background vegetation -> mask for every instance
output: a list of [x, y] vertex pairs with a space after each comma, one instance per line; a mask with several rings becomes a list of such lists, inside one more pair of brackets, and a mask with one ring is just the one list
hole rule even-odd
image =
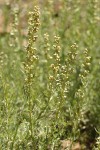
[[99, 43], [100, 35], [100, 0], [48, 0], [32, 1], [15, 0], [4, 2], [0, 1], [1, 14], [0, 41], [0, 150], [62, 150], [66, 149], [71, 150], [100, 150], [100, 47]]

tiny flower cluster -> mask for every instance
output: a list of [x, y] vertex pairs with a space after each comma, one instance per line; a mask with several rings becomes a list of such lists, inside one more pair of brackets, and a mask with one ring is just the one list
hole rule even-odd
[[46, 32], [46, 34], [44, 34], [44, 44], [45, 42], [44, 48], [45, 52], [44, 52], [46, 60], [50, 59], [51, 58], [49, 54], [50, 48], [49, 40], [49, 36]]
[[13, 16], [14, 20], [11, 26], [12, 26], [12, 29], [10, 35], [10, 46], [14, 48], [16, 49], [14, 50], [19, 50], [16, 48], [19, 48], [19, 37], [18, 39], [19, 35], [19, 17], [18, 19], [19, 15], [19, 8], [15, 7], [12, 11], [13, 11]]
[[28, 44], [26, 48], [27, 55], [26, 58], [26, 62], [24, 64], [26, 78], [25, 79], [25, 89], [28, 94], [29, 92], [29, 90], [33, 80], [34, 72], [33, 74], [34, 63], [38, 58], [38, 56], [36, 54], [37, 49], [35, 48], [34, 48], [33, 44], [35, 44], [37, 37], [37, 35], [36, 34], [39, 28], [40, 23], [39, 20], [39, 9], [40, 8], [36, 7], [34, 8], [34, 12], [30, 12], [29, 16], [29, 20], [28, 22], [29, 26], [28, 31]]

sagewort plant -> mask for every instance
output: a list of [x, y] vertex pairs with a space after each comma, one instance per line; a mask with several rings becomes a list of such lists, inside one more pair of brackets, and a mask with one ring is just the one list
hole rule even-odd
[[34, 138], [33, 131], [33, 124], [32, 120], [33, 116], [32, 111], [32, 107], [34, 102], [32, 100], [31, 95], [31, 91], [32, 83], [34, 79], [34, 74], [36, 73], [32, 71], [36, 71], [35, 70], [34, 66], [35, 62], [38, 58], [36, 55], [36, 48], [34, 46], [35, 43], [37, 38], [37, 32], [40, 24], [39, 17], [39, 9], [40, 8], [36, 7], [34, 8], [34, 12], [30, 12], [29, 16], [28, 27], [29, 27], [28, 30], [28, 43], [26, 49], [27, 54], [26, 57], [26, 62], [24, 63], [25, 73], [25, 85], [24, 87], [25, 93], [27, 100], [28, 104], [29, 118], [29, 132], [31, 137], [32, 147], [33, 149], [34, 147], [33, 142]]
[[[100, 98], [99, 89], [99, 76], [100, 67], [94, 65], [98, 63], [96, 58], [91, 64], [91, 59], [90, 55], [91, 47], [95, 47], [97, 42], [95, 39], [94, 32], [97, 36], [95, 25], [98, 19], [98, 10], [94, 13], [92, 13], [92, 9], [95, 10], [94, 6], [94, 2], [86, 1], [88, 2], [80, 2], [79, 0], [75, 2], [69, 2], [62, 0], [58, 9], [53, 7], [53, 1], [40, 3], [41, 7], [45, 6], [44, 10], [34, 7], [34, 11], [29, 13], [28, 28], [28, 35], [22, 40], [27, 39], [27, 45], [24, 51], [22, 50], [19, 31], [18, 32], [20, 12], [19, 9], [14, 8], [13, 12], [14, 20], [11, 34], [10, 35], [10, 39], [12, 50], [10, 46], [8, 51], [4, 49], [8, 54], [6, 58], [4, 52], [0, 52], [0, 110], [1, 108], [0, 117], [0, 149], [12, 149], [40, 150], [61, 150], [61, 140], [65, 140], [70, 143], [67, 148], [71, 150], [74, 144], [73, 143], [77, 141], [83, 145], [82, 149], [88, 149], [87, 141], [91, 143], [90, 139], [93, 135], [92, 130], [99, 126], [95, 123], [99, 121], [99, 96]], [[21, 70], [20, 65], [22, 65], [23, 59], [25, 57], [24, 66], [24, 80], [23, 77], [23, 70]], [[98, 137], [95, 149], [99, 148], [99, 137]], [[86, 10], [81, 12], [83, 5], [86, 5]], [[41, 26], [39, 30], [40, 22], [40, 15], [39, 11], [41, 11]], [[86, 45], [89, 49], [89, 52], [87, 49], [83, 50]], [[91, 11], [88, 4], [91, 4]], [[83, 16], [84, 12], [85, 12], [86, 18]], [[70, 43], [75, 43], [70, 47]], [[87, 31], [85, 35], [84, 29]], [[84, 31], [82, 35], [80, 31]], [[92, 45], [91, 42], [95, 41]], [[87, 26], [83, 25], [87, 23]], [[86, 35], [86, 34], [88, 34], [88, 39]], [[92, 15], [93, 17], [91, 22]], [[93, 37], [90, 35], [93, 34]]]

